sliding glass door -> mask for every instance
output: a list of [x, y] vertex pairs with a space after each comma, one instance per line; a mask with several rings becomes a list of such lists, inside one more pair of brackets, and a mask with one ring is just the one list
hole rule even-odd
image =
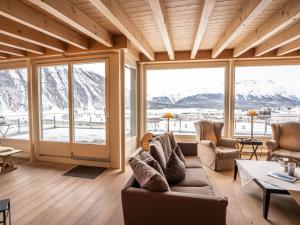
[[73, 82], [73, 135], [75, 143], [83, 143], [106, 144], [106, 112], [105, 89], [105, 63], [101, 62], [99, 63], [92, 63], [74, 64], [72, 76]]
[[71, 62], [61, 65], [45, 65], [38, 67], [39, 73], [39, 118], [40, 122], [39, 131], [39, 146], [43, 154], [49, 155], [68, 156], [77, 155], [89, 157], [96, 157], [99, 150], [107, 147], [107, 102], [106, 61], [99, 61], [97, 62]]
[[68, 83], [68, 65], [55, 65], [53, 66], [44, 66], [40, 68], [40, 120], [41, 124], [40, 139], [43, 141], [66, 142], [70, 142], [69, 127], [69, 103], [68, 90], [69, 92]]

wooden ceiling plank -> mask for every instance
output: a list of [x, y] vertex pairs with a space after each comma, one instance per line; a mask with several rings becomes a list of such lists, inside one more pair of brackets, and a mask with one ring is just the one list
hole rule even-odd
[[294, 41], [281, 47], [277, 50], [277, 56], [281, 56], [289, 53], [300, 49], [300, 39], [298, 39]]
[[237, 38], [244, 28], [250, 24], [272, 1], [273, 0], [248, 0], [241, 8], [236, 15], [233, 20], [227, 28], [225, 32], [217, 43], [213, 50], [212, 54], [212, 58], [216, 58], [233, 40]]
[[15, 21], [36, 30], [53, 37], [61, 40], [82, 49], [88, 49], [89, 45], [89, 40], [85, 37], [76, 32], [70, 28], [47, 16], [41, 12], [32, 8], [21, 2], [17, 0], [0, 0], [0, 15]]
[[248, 50], [258, 45], [269, 38], [275, 34], [279, 32], [291, 24], [296, 20], [300, 18], [300, 0], [291, 0], [282, 8], [276, 13], [266, 22], [256, 29], [256, 31], [254, 32], [239, 43], [234, 49], [234, 57], [237, 57], [244, 53]]
[[25, 51], [13, 48], [3, 45], [0, 44], [0, 52], [13, 55], [18, 56], [26, 56], [26, 52]]
[[7, 59], [8, 57], [8, 55], [3, 53], [0, 53], [0, 59]]
[[154, 60], [154, 53], [152, 49], [146, 40], [136, 26], [128, 16], [117, 1], [118, 0], [112, 0], [108, 1], [102, 0], [89, 0], [98, 10], [103, 15], [116, 27], [134, 44], [137, 48], [151, 60]]
[[300, 38], [300, 22], [283, 31], [277, 35], [269, 39], [265, 42], [260, 45], [256, 48], [255, 53], [256, 56], [260, 56], [268, 52], [278, 48], [287, 44]]
[[154, 17], [158, 26], [166, 49], [171, 60], [174, 60], [174, 49], [173, 44], [172, 42], [169, 27], [168, 29], [169, 24], [166, 13], [164, 3], [160, 0], [148, 0], [148, 2], [152, 10], [153, 14]]
[[214, 6], [216, 0], [202, 0], [201, 3], [201, 9], [199, 22], [194, 40], [193, 46], [191, 52], [191, 59], [195, 59], [197, 53], [199, 49], [201, 42], [203, 38], [206, 27], [208, 23], [209, 18], [213, 10]]
[[37, 45], [14, 38], [10, 37], [6, 35], [0, 34], [0, 44], [15, 48], [26, 51], [38, 54], [43, 54], [45, 53], [45, 49], [44, 48]]
[[0, 16], [0, 34], [2, 34], [15, 38], [25, 41], [54, 50], [60, 52], [64, 52], [66, 51], [66, 47], [65, 43], [59, 40], [49, 36], [45, 34], [23, 25], [8, 19], [4, 17]]
[[64, 21], [74, 28], [78, 30], [104, 45], [108, 47], [113, 47], [113, 39], [112, 35], [74, 5], [70, 1], [66, 0], [59, 0], [61, 1], [53, 0], [28, 0], [28, 1], [44, 10], [62, 21]]

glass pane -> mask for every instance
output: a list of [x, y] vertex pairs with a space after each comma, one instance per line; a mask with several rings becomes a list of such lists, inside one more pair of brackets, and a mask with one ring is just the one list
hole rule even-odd
[[11, 69], [9, 70], [0, 70], [0, 138], [29, 139], [29, 131], [28, 108], [28, 88], [27, 73], [27, 69]]
[[168, 120], [161, 118], [164, 113], [171, 112], [175, 117], [169, 121], [170, 131], [181, 133], [194, 133], [195, 131], [194, 122], [201, 119], [208, 119], [218, 121], [224, 121], [224, 80], [225, 68], [221, 68], [203, 68], [181, 69], [172, 69], [150, 70], [147, 71], [147, 127], [148, 131], [161, 132], [166, 131], [168, 126]]
[[131, 137], [136, 135], [136, 81], [136, 70], [131, 68], [125, 67], [125, 133], [127, 137]]
[[293, 121], [300, 121], [300, 65], [285, 65], [283, 66], [261, 66], [241, 67], [237, 67], [235, 73], [235, 114], [234, 118], [235, 132], [236, 135], [250, 135], [251, 129], [250, 117], [246, 116], [247, 110], [255, 110], [258, 112], [258, 116], [254, 117], [254, 135], [271, 135], [272, 132], [270, 124], [274, 122]]
[[73, 94], [74, 138], [74, 142], [87, 143], [101, 144], [105, 144], [106, 140], [106, 124], [105, 101], [105, 65], [106, 64], [103, 62], [98, 63], [73, 64]]
[[40, 108], [41, 118], [41, 140], [46, 141], [69, 142], [69, 109], [68, 86], [68, 65], [58, 65], [56, 66], [50, 66], [40, 67], [40, 100], [41, 104]]

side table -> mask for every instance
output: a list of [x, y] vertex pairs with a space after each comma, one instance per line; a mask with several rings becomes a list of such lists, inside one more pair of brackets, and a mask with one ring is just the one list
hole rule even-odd
[[241, 146], [240, 153], [241, 154], [243, 149], [245, 145], [249, 145], [252, 146], [252, 151], [251, 155], [249, 159], [251, 160], [254, 155], [257, 161], [258, 159], [257, 155], [256, 153], [258, 149], [258, 147], [263, 145], [263, 142], [256, 139], [252, 139], [238, 138], [238, 142]]

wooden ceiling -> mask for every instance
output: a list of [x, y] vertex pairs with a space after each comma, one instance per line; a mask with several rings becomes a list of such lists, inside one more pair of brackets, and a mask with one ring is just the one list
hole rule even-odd
[[[75, 52], [106, 49], [125, 48], [132, 44], [136, 51], [143, 54], [149, 60], [155, 60], [156, 55], [165, 51], [171, 61], [182, 51], [192, 59], [197, 58], [201, 51], [209, 52], [211, 58], [217, 58], [226, 52], [230, 51], [233, 57], [239, 57], [252, 51], [254, 57], [259, 57], [274, 52], [274, 57], [279, 56], [299, 55], [300, 45], [300, 0], [0, 0], [0, 60], [5, 59], [40, 56], [58, 53], [63, 54], [69, 52]], [[122, 36], [128, 37], [125, 45], [119, 44]]]

